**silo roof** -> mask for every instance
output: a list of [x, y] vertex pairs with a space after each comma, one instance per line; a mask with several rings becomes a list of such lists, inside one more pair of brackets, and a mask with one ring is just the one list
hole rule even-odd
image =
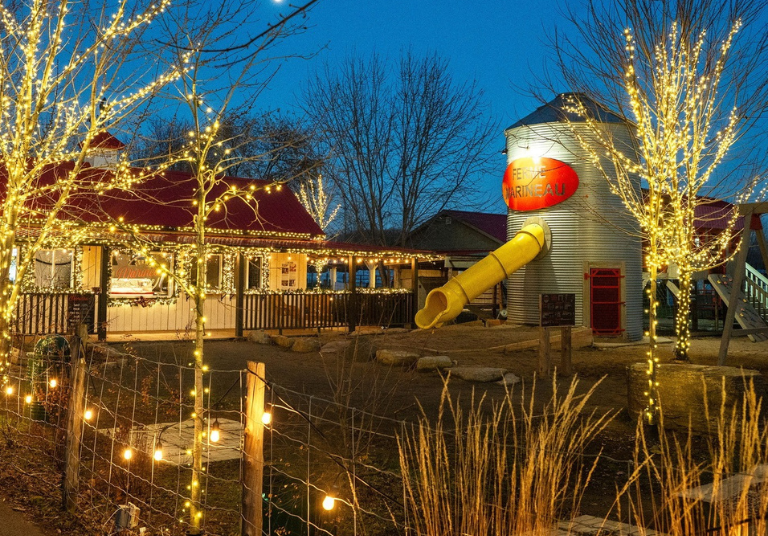
[[551, 101], [539, 107], [535, 111], [514, 123], [507, 130], [524, 126], [538, 124], [558, 122], [583, 122], [584, 118], [577, 114], [565, 111], [569, 99], [579, 99], [592, 116], [599, 119], [602, 123], [622, 123], [626, 122], [622, 118], [596, 102], [585, 94], [581, 93], [563, 93], [558, 95]]

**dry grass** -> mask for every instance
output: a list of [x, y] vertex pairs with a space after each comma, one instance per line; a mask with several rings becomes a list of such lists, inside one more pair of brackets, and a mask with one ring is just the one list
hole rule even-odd
[[431, 423], [424, 417], [399, 440], [400, 461], [410, 526], [420, 535], [442, 536], [455, 534], [494, 535], [547, 534], [559, 521], [577, 509], [598, 459], [586, 463], [582, 455], [585, 447], [610, 421], [611, 415], [583, 414], [596, 385], [583, 395], [576, 395], [577, 381], [573, 381], [565, 394], [558, 393], [555, 383], [553, 395], [540, 415], [534, 414], [533, 391], [518, 408], [509, 393], [500, 403], [488, 404], [483, 399], [473, 400], [470, 409], [465, 412], [449, 395], [446, 385], [437, 422]]

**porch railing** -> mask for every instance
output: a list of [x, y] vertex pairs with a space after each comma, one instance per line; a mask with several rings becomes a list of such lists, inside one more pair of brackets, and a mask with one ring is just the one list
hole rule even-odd
[[245, 330], [268, 329], [312, 329], [346, 327], [352, 325], [399, 326], [411, 323], [414, 315], [413, 300], [413, 293], [351, 293], [347, 292], [321, 293], [305, 293], [275, 294], [253, 294], [244, 296], [243, 321]]
[[74, 325], [81, 322], [91, 324], [88, 331], [92, 331], [93, 315], [83, 308], [83, 303], [87, 307], [92, 304], [93, 295], [87, 294], [75, 294], [26, 293], [19, 298], [16, 310], [16, 317], [12, 325], [13, 333], [21, 335], [44, 335], [56, 333], [66, 333], [72, 330]]

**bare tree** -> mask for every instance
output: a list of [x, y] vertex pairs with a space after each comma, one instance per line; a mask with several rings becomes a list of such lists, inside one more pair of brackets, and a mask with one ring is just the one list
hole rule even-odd
[[72, 229], [67, 230], [62, 215], [73, 195], [82, 190], [106, 191], [130, 187], [143, 178], [128, 172], [126, 162], [121, 162], [108, 177], [87, 165], [88, 154], [101, 143], [105, 126], [113, 127], [130, 118], [161, 87], [178, 77], [187, 67], [184, 56], [178, 64], [162, 69], [150, 68], [141, 60], [140, 45], [149, 24], [167, 9], [167, 0], [157, 2], [71, 3], [65, 0], [25, 0], [0, 9], [0, 170], [3, 184], [0, 206], [2, 233], [0, 240], [0, 278], [3, 282], [0, 297], [0, 366], [4, 363], [10, 347], [9, 329], [24, 280], [41, 248], [66, 247], [78, 236]]
[[[246, 177], [284, 182], [301, 179], [307, 171], [317, 168], [323, 160], [311, 142], [311, 137], [298, 122], [274, 112], [255, 114], [249, 109], [228, 113], [221, 118], [218, 132], [223, 147], [229, 150], [233, 163], [226, 172], [233, 176]], [[133, 153], [133, 159], [151, 166], [167, 162], [170, 156], [178, 154], [188, 144], [188, 134], [194, 125], [182, 115], [167, 119], [152, 119], [144, 129], [140, 142]], [[174, 163], [172, 169], [184, 171], [192, 171], [188, 162], [181, 160]], [[215, 160], [218, 156], [210, 153], [209, 158]]]
[[357, 235], [367, 242], [382, 245], [406, 245], [409, 233], [424, 220], [445, 207], [457, 202], [462, 195], [471, 197], [476, 187], [472, 180], [490, 169], [492, 156], [489, 147], [497, 126], [486, 118], [482, 92], [474, 85], [456, 83], [449, 72], [447, 61], [434, 54], [420, 58], [409, 52], [402, 57], [393, 73], [381, 57], [373, 55], [369, 60], [351, 57], [335, 72], [328, 66], [307, 85], [304, 95], [304, 108], [330, 156], [323, 175], [335, 186], [343, 202], [346, 220], [351, 222]]
[[[560, 75], [567, 84], [592, 99], [608, 105], [635, 129], [636, 147], [626, 147], [616, 143], [579, 98], [573, 98], [569, 109], [583, 118], [588, 130], [572, 129], [593, 162], [602, 172], [606, 155], [617, 174], [603, 173], [640, 225], [647, 244], [646, 263], [650, 272], [649, 385], [647, 416], [652, 421], [657, 413], [656, 370], [658, 360], [656, 333], [656, 275], [665, 265], [674, 264], [679, 268], [681, 284], [677, 323], [677, 355], [686, 360], [690, 346], [688, 324], [692, 273], [725, 262], [727, 248], [734, 234], [735, 212], [725, 230], [713, 238], [697, 231], [697, 207], [710, 202], [701, 195], [713, 191], [746, 194], [755, 177], [749, 172], [739, 178], [737, 171], [756, 169], [747, 162], [738, 161], [738, 168], [723, 165], [741, 137], [763, 119], [768, 93], [766, 50], [768, 35], [759, 15], [766, 10], [766, 2], [747, 0], [724, 2], [713, 0], [624, 0], [617, 2], [587, 1], [584, 10], [573, 9], [567, 13], [574, 29], [569, 36], [554, 41]], [[636, 188], [637, 174], [648, 191], [642, 195]]]

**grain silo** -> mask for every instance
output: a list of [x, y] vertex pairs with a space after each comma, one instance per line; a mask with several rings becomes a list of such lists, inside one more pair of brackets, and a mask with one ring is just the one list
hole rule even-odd
[[[508, 169], [505, 178], [505, 197], [510, 197], [507, 228], [509, 240], [531, 216], [542, 218], [548, 224], [552, 239], [548, 254], [524, 266], [509, 277], [507, 289], [507, 311], [509, 322], [538, 324], [539, 294], [571, 293], [576, 295], [576, 325], [591, 326], [597, 336], [616, 336], [630, 341], [639, 340], [643, 334], [643, 310], [641, 248], [638, 224], [628, 213], [619, 197], [611, 192], [606, 178], [589, 160], [588, 153], [578, 143], [575, 132], [591, 137], [590, 130], [579, 116], [563, 111], [568, 103], [578, 98], [601, 124], [601, 130], [612, 137], [614, 144], [632, 147], [631, 129], [617, 116], [600, 107], [582, 95], [561, 93], [552, 101], [515, 123], [505, 131]], [[609, 159], [603, 159], [603, 168], [609, 175], [616, 172]]]

